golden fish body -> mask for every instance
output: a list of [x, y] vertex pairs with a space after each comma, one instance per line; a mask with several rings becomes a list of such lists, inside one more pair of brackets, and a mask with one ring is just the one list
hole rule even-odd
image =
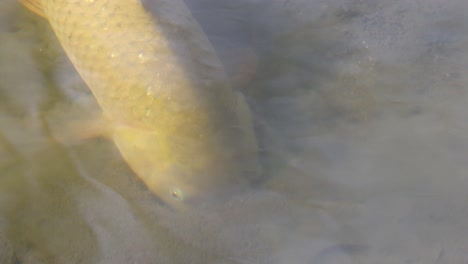
[[124, 159], [151, 191], [167, 203], [176, 207], [182, 207], [199, 197], [241, 184], [247, 184], [258, 177], [260, 173], [256, 142], [248, 109], [243, 97], [230, 87], [222, 66], [204, 33], [182, 0], [159, 0], [152, 2], [157, 14], [151, 15], [139, 0], [21, 0], [25, 5], [42, 13], [49, 21], [68, 56], [93, 93], [110, 125], [111, 136]]

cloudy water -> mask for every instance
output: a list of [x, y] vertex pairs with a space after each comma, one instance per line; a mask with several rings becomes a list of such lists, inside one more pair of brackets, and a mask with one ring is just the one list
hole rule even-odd
[[100, 110], [87, 88], [66, 57], [46, 21], [11, 0], [0, 2], [0, 263], [221, 263], [240, 264], [263, 263], [325, 264], [334, 263], [468, 263], [468, 110], [468, 74], [468, 4], [462, 0], [288, 0], [185, 0], [215, 47], [234, 86], [246, 96], [253, 114], [265, 177], [259, 184], [232, 194], [216, 207], [199, 207], [184, 211], [173, 210], [154, 196], [129, 168], [111, 140], [93, 137], [77, 139], [70, 130], [78, 124], [89, 124]]

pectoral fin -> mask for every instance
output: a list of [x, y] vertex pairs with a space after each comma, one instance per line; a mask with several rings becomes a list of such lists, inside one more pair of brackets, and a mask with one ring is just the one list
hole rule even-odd
[[100, 137], [110, 138], [112, 133], [112, 127], [108, 119], [104, 115], [95, 102], [91, 100], [92, 99], [85, 99], [80, 102], [74, 102], [71, 104], [59, 104], [52, 110], [47, 113], [47, 119], [51, 134], [52, 137], [63, 144], [67, 145], [79, 143], [85, 140]]
[[41, 0], [17, 0], [27, 8], [33, 12], [43, 17], [46, 17], [45, 13], [43, 11], [42, 7]]
[[229, 50], [224, 52], [223, 61], [228, 75], [233, 87], [241, 90], [250, 83], [252, 79], [253, 79], [258, 67], [258, 57], [251, 48], [240, 48]]
[[[253, 121], [250, 109], [243, 94], [239, 93], [241, 92], [236, 92], [237, 99], [236, 104], [236, 110], [239, 121], [241, 125], [241, 128], [243, 128], [245, 133], [249, 133], [251, 138], [254, 139], [255, 137], [252, 132], [254, 131], [253, 126]], [[254, 143], [253, 145], [255, 145], [255, 143], [253, 142], [249, 142], [249, 144]]]
[[[254, 121], [249, 107], [243, 94], [237, 92], [237, 102], [236, 107], [237, 117], [239, 121], [242, 132], [245, 138], [245, 147], [248, 153], [252, 155], [247, 159], [251, 164], [250, 168], [251, 172], [251, 175], [256, 175], [260, 177], [262, 173], [262, 170], [258, 163], [256, 159], [258, 151], [258, 146], [254, 129]], [[257, 178], [253, 180], [258, 180]]]
[[79, 143], [85, 140], [101, 137], [110, 138], [111, 136], [112, 130], [110, 125], [105, 118], [101, 115], [97, 115], [88, 119], [74, 120], [69, 121], [68, 123], [62, 124], [58, 129], [56, 126], [54, 131], [52, 131], [52, 136], [61, 143], [66, 145]]

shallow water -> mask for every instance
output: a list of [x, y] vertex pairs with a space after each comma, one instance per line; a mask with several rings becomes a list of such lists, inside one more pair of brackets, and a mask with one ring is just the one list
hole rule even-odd
[[98, 110], [87, 89], [68, 61], [45, 21], [31, 14], [12, 0], [5, 0], [0, 5], [0, 263], [308, 263], [466, 263], [468, 259], [467, 187], [468, 121], [466, 117], [468, 52], [468, 5], [463, 0], [399, 0], [395, 1], [321, 0], [239, 0], [235, 1], [193, 0], [186, 1], [214, 44], [234, 83], [246, 96], [253, 111], [267, 177], [260, 187], [233, 194], [231, 198], [215, 210], [208, 208], [185, 212], [176, 212], [166, 207], [140, 183], [122, 159], [112, 142], [99, 138], [63, 143], [54, 136], [70, 119], [87, 120]]

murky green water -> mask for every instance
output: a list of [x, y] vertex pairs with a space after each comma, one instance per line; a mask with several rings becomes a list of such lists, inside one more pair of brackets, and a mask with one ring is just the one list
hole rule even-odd
[[87, 89], [63, 53], [46, 21], [28, 12], [12, 0], [4, 0], [0, 5], [0, 263], [310, 263], [466, 263], [468, 259], [468, 159], [467, 78], [468, 60], [468, 6], [463, 0], [400, 0], [396, 1], [320, 0], [232, 1], [186, 0], [214, 44], [236, 86], [244, 92], [253, 111], [267, 176], [261, 187], [235, 194], [220, 209], [185, 212], [173, 212], [151, 194], [126, 165], [112, 142], [100, 138], [63, 142], [57, 140], [57, 131], [63, 131], [69, 120], [87, 120], [98, 110]]

